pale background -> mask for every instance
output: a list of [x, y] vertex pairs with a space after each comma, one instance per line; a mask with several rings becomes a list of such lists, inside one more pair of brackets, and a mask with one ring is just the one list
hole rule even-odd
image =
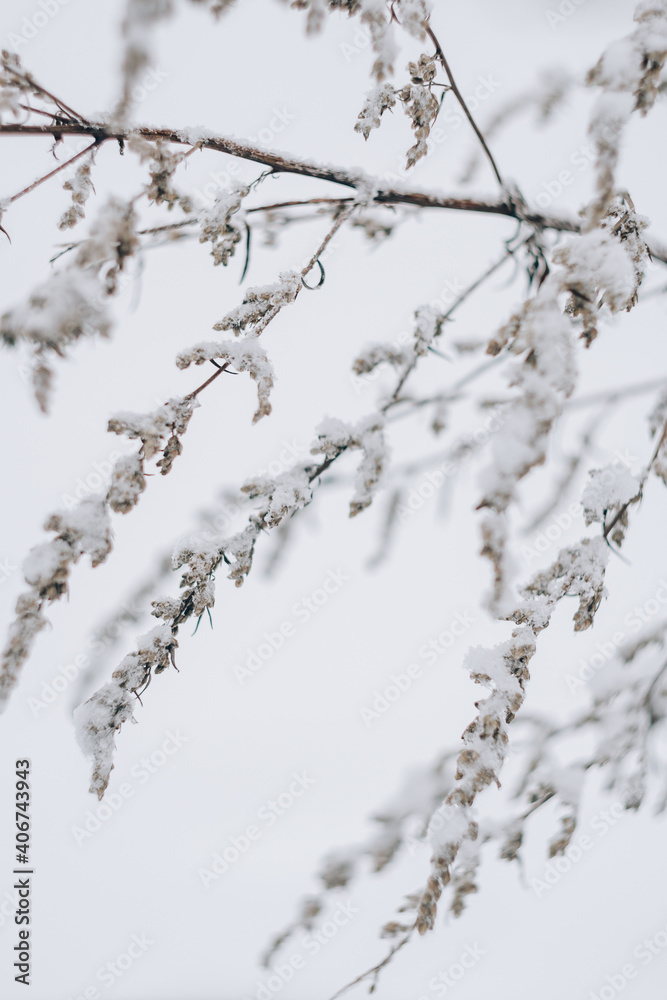
[[[497, 256], [514, 226], [507, 220], [434, 212], [404, 223], [391, 241], [372, 251], [357, 230], [337, 235], [322, 291], [303, 295], [267, 330], [265, 343], [279, 375], [272, 417], [253, 428], [254, 389], [244, 376], [219, 382], [204, 394], [171, 476], [152, 480], [135, 512], [115, 519], [116, 551], [102, 568], [75, 567], [69, 600], [55, 606], [0, 729], [0, 896], [12, 885], [12, 762], [26, 756], [33, 761], [34, 998], [48, 1000], [81, 997], [101, 967], [126, 949], [132, 934], [146, 934], [155, 944], [101, 996], [121, 1000], [240, 1000], [257, 992], [259, 954], [270, 937], [291, 920], [324, 852], [369, 833], [368, 816], [395, 791], [406, 771], [455, 743], [474, 713], [475, 690], [459, 666], [468, 644], [502, 640], [508, 627], [488, 621], [477, 602], [489, 576], [478, 557], [476, 470], [465, 469], [445, 519], [434, 499], [403, 527], [389, 561], [376, 573], [365, 568], [381, 527], [377, 510], [346, 520], [351, 485], [326, 491], [306, 513], [278, 576], [266, 581], [262, 572], [273, 540], [260, 544], [256, 568], [241, 591], [219, 576], [214, 626], [180, 636], [179, 668], [156, 679], [121, 738], [109, 791], [130, 780], [135, 795], [80, 847], [71, 832], [97, 804], [87, 792], [88, 768], [73, 737], [71, 688], [35, 717], [28, 704], [74, 657], [87, 651], [90, 630], [118, 607], [170, 542], [186, 533], [223, 484], [237, 485], [294, 441], [307, 448], [313, 428], [324, 414], [350, 419], [371, 410], [383, 379], [357, 392], [348, 372], [356, 350], [370, 340], [393, 339], [408, 328], [413, 310], [452, 282], [466, 284]], [[432, 1000], [428, 980], [476, 942], [486, 953], [453, 992], [461, 1000], [587, 997], [629, 960], [635, 947], [666, 926], [664, 826], [647, 811], [625, 817], [549, 893], [538, 899], [529, 879], [544, 876], [544, 845], [556, 826], [547, 809], [531, 828], [525, 876], [489, 855], [467, 913], [404, 950], [379, 982], [378, 1000]], [[147, 409], [198, 384], [202, 371], [179, 373], [172, 359], [240, 300], [240, 258], [215, 270], [205, 248], [192, 241], [147, 252], [141, 277], [121, 298], [113, 341], [77, 346], [72, 360], [60, 365], [52, 416], [38, 415], [15, 352], [1, 355], [3, 509], [0, 554], [14, 568], [41, 539], [43, 518], [123, 444], [104, 432], [110, 412]], [[397, 114], [366, 145], [352, 127], [369, 83], [369, 51], [346, 58], [357, 22], [331, 16], [322, 38], [305, 39], [303, 16], [272, 0], [246, 0], [218, 24], [190, 5], [156, 34], [156, 66], [168, 75], [136, 111], [137, 120], [176, 127], [201, 124], [224, 135], [258, 136], [278, 108], [295, 117], [269, 145], [312, 159], [394, 174], [410, 141], [408, 122]], [[631, 30], [632, 0], [588, 0], [555, 29], [547, 23], [548, 0], [477, 0], [467, 4], [436, 3], [434, 21], [465, 95], [488, 75], [500, 85], [477, 114], [482, 123], [550, 65], [583, 73], [611, 40]], [[606, 602], [591, 633], [571, 635], [571, 607], [560, 610], [534, 661], [527, 708], [564, 714], [587, 701], [571, 697], [563, 678], [617, 629], [625, 614], [654, 595], [664, 574], [664, 487], [657, 482], [634, 515], [623, 562], [611, 561]], [[38, 79], [85, 113], [108, 110], [116, 98], [121, 2], [71, 0], [19, 53]], [[307, 964], [278, 995], [285, 1000], [323, 1000], [386, 952], [376, 932], [403, 896], [426, 880], [427, 847], [380, 877], [366, 877], [348, 894], [359, 912], [317, 956], [309, 956], [296, 936], [277, 961], [301, 952]], [[1, 243], [1, 308], [14, 304], [46, 275], [67, 197], [58, 178], [17, 203], [4, 218], [13, 243]], [[665, 373], [664, 302], [657, 296], [610, 328], [582, 361], [581, 393]], [[533, 199], [584, 143], [589, 96], [583, 95], [544, 133], [525, 115], [492, 143], [501, 167]], [[667, 238], [667, 210], [664, 199], [665, 103], [658, 103], [650, 120], [631, 123], [620, 175], [659, 237]], [[459, 613], [472, 613], [478, 622], [383, 718], [366, 728], [358, 710]], [[205, 891], [197, 873], [304, 769], [316, 783], [225, 875]], [[293, 613], [290, 608], [340, 568], [351, 580], [242, 687], [232, 668]], [[456, 322], [456, 337], [480, 340], [492, 332], [524, 291], [506, 269]], [[247, 282], [262, 283], [311, 254], [326, 229], [321, 220], [289, 229], [276, 252], [255, 247]], [[644, 421], [653, 397], [640, 397], [608, 424], [593, 460], [608, 462], [617, 447], [631, 449], [638, 467], [651, 450]], [[46, 140], [5, 138], [2, 143], [0, 196], [11, 195], [52, 164]], [[474, 147], [467, 128], [454, 129], [415, 174], [413, 184], [452, 191], [458, 170]], [[109, 145], [100, 155], [94, 180], [99, 200], [112, 190], [131, 196], [142, 181], [135, 161]], [[319, 182], [284, 177], [266, 182], [259, 194], [268, 201], [336, 192]], [[423, 419], [398, 429], [394, 444], [396, 459], [437, 450]], [[663, 954], [623, 991], [628, 998], [663, 998], [667, 959]], [[160, 747], [170, 729], [188, 740], [144, 785], [131, 770]], [[1, 911], [0, 980], [4, 997], [25, 995], [12, 981], [14, 928]], [[182, 180], [198, 188], [228, 162], [220, 153], [192, 156]], [[6, 0], [1, 15], [1, 44], [38, 6]], [[589, 170], [552, 207], [574, 213], [591, 193]], [[22, 581], [18, 569], [0, 586], [3, 624], [8, 624]], [[422, 385], [445, 386], [453, 376], [446, 362], [433, 359]], [[150, 623], [129, 630], [106, 664], [106, 675]], [[582, 817], [582, 831], [609, 800], [596, 792]], [[494, 195], [493, 177], [483, 167], [474, 190]], [[550, 479], [537, 475], [533, 498], [544, 496]], [[158, 592], [175, 592], [176, 576], [162, 583]], [[243, 165], [243, 176], [254, 178], [261, 169]], [[557, 437], [556, 452], [575, 438]]]

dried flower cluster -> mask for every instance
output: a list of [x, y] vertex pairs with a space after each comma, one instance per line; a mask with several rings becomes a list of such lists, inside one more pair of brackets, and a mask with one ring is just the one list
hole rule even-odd
[[211, 254], [216, 265], [220, 264], [227, 265], [242, 237], [242, 228], [244, 224], [244, 216], [241, 210], [242, 201], [249, 193], [249, 187], [239, 185], [229, 192], [225, 192], [216, 199], [211, 207], [203, 211], [200, 217], [201, 234], [200, 242], [210, 242], [212, 246]]
[[71, 192], [72, 205], [63, 213], [57, 227], [62, 230], [72, 228], [85, 217], [85, 205], [94, 189], [91, 178], [91, 169], [94, 157], [93, 152], [89, 159], [83, 161], [77, 168], [72, 178], [65, 181], [63, 189]]
[[170, 211], [177, 203], [186, 214], [192, 211], [192, 203], [190, 197], [179, 192], [174, 185], [173, 177], [177, 168], [184, 159], [186, 154], [172, 152], [162, 140], [149, 141], [137, 133], [131, 133], [127, 141], [128, 148], [139, 157], [140, 163], [148, 163], [149, 181], [145, 192], [150, 202], [159, 205], [164, 204]]
[[386, 82], [368, 93], [362, 110], [359, 114], [355, 129], [368, 139], [372, 130], [380, 127], [383, 113], [395, 107], [397, 99], [403, 104], [404, 111], [410, 120], [417, 143], [407, 151], [407, 169], [413, 167], [428, 151], [427, 140], [440, 108], [440, 103], [433, 93], [431, 87], [436, 75], [436, 64], [434, 58], [422, 53], [417, 64], [411, 61], [408, 65], [411, 82], [398, 90]]

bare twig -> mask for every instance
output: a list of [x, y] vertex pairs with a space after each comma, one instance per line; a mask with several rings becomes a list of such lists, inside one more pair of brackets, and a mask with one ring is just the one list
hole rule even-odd
[[[458, 307], [491, 276], [527, 242], [529, 237], [514, 248], [507, 248], [501, 257], [489, 267], [462, 292], [442, 317], [443, 322], [447, 321]], [[386, 412], [401, 401], [400, 394], [408, 378], [417, 365], [419, 356], [415, 355], [410, 364], [403, 372], [390, 398], [382, 407], [382, 411]]]
[[200, 394], [205, 388], [218, 378], [221, 374], [229, 369], [230, 362], [227, 362], [221, 366], [218, 366], [216, 372], [197, 388], [195, 390], [188, 394], [188, 398], [194, 398]]
[[426, 32], [435, 47], [436, 57], [441, 64], [448, 78], [451, 89], [458, 101], [477, 137], [491, 166], [499, 185], [504, 189], [504, 182], [494, 158], [481, 131], [477, 125], [468, 107], [466, 102], [457, 85], [444, 52], [430, 24], [426, 24]]

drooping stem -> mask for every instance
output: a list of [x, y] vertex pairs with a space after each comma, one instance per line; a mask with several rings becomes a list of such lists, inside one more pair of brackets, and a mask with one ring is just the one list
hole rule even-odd
[[93, 143], [77, 153], [69, 159], [60, 164], [50, 172], [38, 178], [29, 185], [6, 200], [5, 205], [13, 203], [22, 197], [30, 193], [43, 183], [51, 178], [93, 150], [99, 147], [107, 140], [104, 138], [96, 138]]
[[495, 176], [500, 186], [504, 189], [504, 183], [498, 167], [485, 139], [483, 134], [476, 123], [464, 98], [457, 85], [445, 54], [431, 26], [426, 24], [426, 33], [434, 45], [437, 59], [441, 64], [448, 78], [451, 89], [459, 103], [471, 126], [478, 138]]

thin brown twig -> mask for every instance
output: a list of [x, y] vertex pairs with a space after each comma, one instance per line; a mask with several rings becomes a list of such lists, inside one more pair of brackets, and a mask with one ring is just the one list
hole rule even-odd
[[[266, 205], [255, 206], [245, 209], [245, 214], [276, 211], [285, 208], [307, 206], [318, 204], [327, 204], [333, 206], [344, 205], [352, 202], [354, 198], [328, 198], [321, 197], [308, 199], [298, 199]], [[187, 219], [177, 222], [136, 231], [138, 235], [152, 235], [179, 229], [195, 224], [199, 221], [197, 216], [193, 216]]]
[[47, 111], [23, 104], [18, 105], [23, 109], [31, 113], [41, 115], [56, 121], [58, 119], [64, 122], [70, 119], [63, 119], [62, 116], [57, 114], [52, 111]]
[[479, 140], [500, 186], [504, 189], [504, 183], [498, 167], [485, 139], [483, 134], [477, 125], [468, 107], [466, 102], [457, 85], [443, 49], [431, 26], [427, 22], [426, 27], [426, 33], [434, 45], [436, 52], [436, 56], [441, 64], [448, 78], [451, 89]]
[[391, 961], [395, 954], [405, 946], [411, 939], [414, 930], [416, 926], [416, 923], [403, 938], [398, 943], [393, 946], [383, 960], [376, 965], [360, 975], [355, 979], [344, 986], [333, 995], [329, 1000], [336, 1000], [354, 986], [373, 976], [374, 981], [372, 989], [377, 982], [379, 974], [386, 965]]
[[275, 203], [274, 204], [257, 206], [246, 209], [246, 214], [264, 212], [274, 211], [290, 207], [299, 207], [319, 204], [340, 205], [353, 201], [353, 198], [337, 198], [316, 197], [308, 199], [299, 199]]
[[230, 365], [230, 361], [218, 367], [212, 376], [211, 376], [192, 392], [188, 394], [188, 398], [196, 398], [203, 390], [220, 376], [223, 372], [227, 371]]
[[[312, 198], [314, 199], [294, 200], [270, 205], [253, 207], [245, 209], [246, 214], [272, 211], [290, 207], [296, 207], [322, 203], [334, 206], [343, 205], [353, 202], [354, 198]], [[200, 220], [196, 215], [181, 221], [137, 230], [137, 235], [158, 235], [162, 233], [179, 230], [195, 224]], [[61, 245], [64, 253], [79, 246], [85, 241], [81, 240]], [[312, 216], [311, 218], [318, 218], [318, 216]]]

